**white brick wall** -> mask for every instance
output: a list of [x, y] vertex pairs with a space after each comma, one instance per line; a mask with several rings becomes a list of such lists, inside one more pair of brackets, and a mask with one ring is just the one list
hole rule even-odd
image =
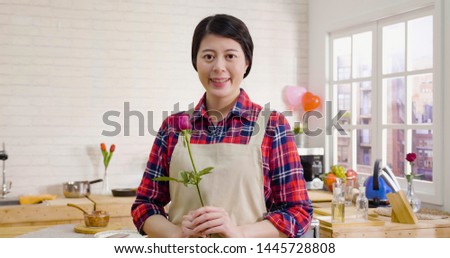
[[[120, 135], [113, 137], [101, 136], [102, 130], [113, 130], [102, 122], [102, 114], [109, 110], [121, 111], [121, 117], [113, 120], [123, 125], [124, 102], [129, 102], [131, 109], [145, 114], [147, 126], [147, 111], [154, 112], [153, 127], [156, 131], [161, 122], [163, 110], [171, 111], [175, 103], [179, 102], [181, 109], [186, 109], [189, 103], [198, 101], [204, 91], [190, 62], [190, 47], [193, 28], [203, 18], [214, 13], [227, 13], [241, 18], [249, 28], [255, 44], [254, 63], [249, 77], [244, 81], [243, 86], [255, 102], [262, 104], [271, 102], [271, 107], [281, 111], [286, 108], [282, 100], [282, 90], [285, 85], [305, 85], [308, 80], [308, 0], [281, 0], [217, 1], [205, 0], [189, 1], [98, 0], [0, 0], [0, 143], [5, 141], [9, 158], [6, 162], [8, 180], [13, 182], [12, 197], [24, 194], [49, 193], [62, 194], [62, 183], [69, 180], [91, 180], [103, 176], [99, 142], [116, 143], [117, 150], [110, 164], [110, 184], [112, 188], [137, 186], [141, 178], [154, 137], [146, 131], [145, 136], [139, 136], [137, 117], [131, 117], [130, 136], [124, 136], [123, 129]], [[99, 191], [101, 185], [92, 185], [93, 191]]]

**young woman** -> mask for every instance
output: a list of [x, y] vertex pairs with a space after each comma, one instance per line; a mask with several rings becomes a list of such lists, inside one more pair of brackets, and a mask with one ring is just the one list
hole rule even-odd
[[[195, 163], [198, 168], [214, 167], [211, 173], [203, 176], [199, 186], [206, 206], [201, 205], [195, 187], [188, 187], [176, 182], [161, 182], [153, 179], [163, 176], [179, 177], [178, 172], [192, 170], [188, 152], [181, 140], [179, 128], [175, 121], [187, 113], [178, 113], [165, 119], [154, 142], [142, 180], [137, 192], [137, 198], [132, 207], [132, 215], [137, 229], [150, 237], [203, 237], [211, 234], [222, 237], [300, 237], [307, 231], [311, 221], [313, 208], [307, 194], [302, 168], [296, 146], [287, 121], [281, 113], [274, 111], [264, 115], [262, 107], [252, 102], [244, 90], [240, 88], [242, 80], [249, 74], [252, 65], [253, 43], [247, 27], [241, 20], [229, 15], [215, 15], [203, 19], [197, 26], [194, 32], [192, 44], [192, 62], [202, 84], [205, 89], [205, 93], [191, 113], [189, 122], [193, 128], [190, 143]], [[164, 208], [170, 201], [168, 210]]]

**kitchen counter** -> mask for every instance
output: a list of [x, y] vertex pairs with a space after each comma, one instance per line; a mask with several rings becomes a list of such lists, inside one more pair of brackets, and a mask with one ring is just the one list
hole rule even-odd
[[[73, 203], [88, 211], [93, 210], [93, 204], [85, 198], [66, 198], [62, 197], [39, 204], [24, 205], [4, 206], [0, 207], [0, 237], [12, 237], [39, 230], [55, 225], [62, 224], [77, 224], [83, 222], [83, 213], [75, 208], [67, 206], [67, 203]], [[136, 197], [119, 197], [96, 195], [90, 196], [97, 204], [97, 210], [107, 210], [110, 214], [110, 223], [118, 223], [124, 228], [134, 228], [130, 212], [131, 206]]]
[[[0, 237], [33, 236], [32, 232], [45, 232], [58, 225], [65, 224], [64, 228], [68, 227], [73, 228], [74, 225], [84, 222], [82, 212], [74, 208], [66, 206], [69, 203], [73, 203], [87, 210], [92, 210], [93, 204], [88, 200], [84, 198], [58, 198], [41, 204], [27, 205], [5, 206], [0, 207]], [[350, 237], [402, 237], [450, 237], [450, 218], [435, 220], [420, 220], [418, 224], [404, 224], [391, 222], [390, 217], [378, 216], [372, 211], [370, 214], [378, 221], [372, 225], [350, 225], [331, 226], [324, 223], [320, 223], [320, 237], [337, 237], [341, 238]], [[131, 206], [135, 199], [134, 197], [95, 196], [91, 196], [97, 203], [98, 209], [106, 210], [110, 212], [111, 216], [110, 223], [120, 223], [122, 228], [131, 229], [135, 229], [130, 213]], [[309, 190], [308, 194], [313, 203], [314, 209], [316, 219], [323, 219], [331, 215], [331, 203], [332, 193], [319, 190]], [[346, 214], [350, 216], [352, 208], [346, 209]]]
[[355, 206], [346, 207], [346, 218], [351, 222], [338, 224], [328, 223], [331, 218], [331, 203], [314, 203], [314, 217], [320, 221], [320, 237], [325, 238], [362, 238], [366, 237], [371, 238], [403, 238], [418, 237], [422, 238], [426, 237], [437, 238], [450, 238], [450, 218], [427, 220], [419, 220], [418, 224], [408, 224], [391, 222], [391, 217], [382, 216], [375, 213], [373, 208], [369, 210], [369, 217], [372, 221], [365, 223], [352, 223], [351, 219], [355, 211]]

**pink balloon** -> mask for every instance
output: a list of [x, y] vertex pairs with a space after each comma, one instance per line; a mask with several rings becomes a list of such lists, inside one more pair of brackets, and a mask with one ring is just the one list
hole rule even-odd
[[285, 102], [289, 107], [290, 108], [295, 109], [301, 106], [303, 94], [307, 92], [307, 89], [303, 87], [297, 86], [286, 86], [284, 89], [284, 98]]

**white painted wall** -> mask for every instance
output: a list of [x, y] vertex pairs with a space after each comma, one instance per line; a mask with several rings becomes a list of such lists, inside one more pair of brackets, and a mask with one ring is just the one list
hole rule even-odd
[[[271, 107], [281, 111], [285, 109], [282, 99], [282, 90], [285, 85], [307, 84], [308, 77], [308, 0], [278, 0], [219, 1], [203, 0], [192, 1], [174, 0], [165, 1], [115, 0], [0, 0], [0, 143], [5, 142], [9, 158], [6, 162], [7, 179], [13, 182], [12, 196], [26, 194], [49, 193], [62, 194], [62, 183], [69, 180], [90, 180], [102, 177], [102, 164], [99, 143], [117, 144], [116, 152], [110, 163], [110, 187], [136, 187], [140, 181], [154, 137], [145, 130], [144, 136], [139, 136], [138, 119], [131, 116], [130, 136], [124, 136], [124, 130], [116, 137], [103, 137], [101, 131], [114, 129], [103, 123], [102, 116], [106, 111], [113, 110], [121, 112], [121, 117], [111, 119], [124, 125], [124, 102], [129, 102], [131, 110], [139, 111], [145, 115], [145, 125], [149, 120], [146, 113], [151, 110], [155, 116], [152, 120], [152, 129], [157, 130], [162, 120], [162, 111], [173, 111], [173, 104], [180, 102], [180, 109], [187, 109], [188, 104], [199, 100], [204, 91], [190, 62], [191, 37], [195, 26], [203, 18], [211, 14], [224, 13], [234, 15], [242, 19], [250, 29], [255, 44], [254, 63], [249, 77], [244, 81], [243, 86], [255, 102], [263, 104], [270, 102]], [[100, 191], [101, 185], [92, 185], [93, 191]]]
[[[366, 0], [362, 1], [352, 0], [314, 0], [310, 2], [309, 17], [309, 43], [310, 47], [309, 56], [309, 80], [310, 90], [316, 93], [325, 101], [325, 89], [326, 71], [323, 67], [329, 67], [325, 64], [327, 55], [326, 37], [328, 32], [345, 28], [354, 24], [358, 24], [371, 21], [404, 12], [411, 9], [416, 9], [430, 4], [435, 2], [434, 0]], [[439, 6], [442, 10], [442, 16], [445, 17], [441, 30], [443, 34], [442, 51], [442, 64], [444, 67], [442, 78], [442, 84], [447, 85], [450, 80], [449, 71], [450, 56], [448, 47], [450, 44], [450, 12], [449, 1], [443, 0], [436, 0], [436, 6]], [[443, 169], [444, 174], [442, 183], [444, 204], [444, 209], [450, 211], [450, 190], [447, 188], [450, 183], [450, 170], [446, 169], [450, 167], [450, 159], [448, 159], [450, 152], [450, 138], [447, 133], [444, 133], [442, 153], [435, 149], [435, 155], [442, 155], [444, 161], [440, 164], [433, 164], [437, 167]], [[325, 135], [318, 137], [310, 137], [309, 142], [311, 147], [326, 146]], [[450, 127], [450, 112], [443, 112], [439, 119], [443, 119], [441, 131], [447, 132]], [[446, 100], [450, 99], [450, 90], [445, 86], [443, 91], [442, 100]], [[324, 118], [314, 125], [325, 129]], [[448, 101], [444, 101], [443, 110], [450, 110], [450, 105]]]

